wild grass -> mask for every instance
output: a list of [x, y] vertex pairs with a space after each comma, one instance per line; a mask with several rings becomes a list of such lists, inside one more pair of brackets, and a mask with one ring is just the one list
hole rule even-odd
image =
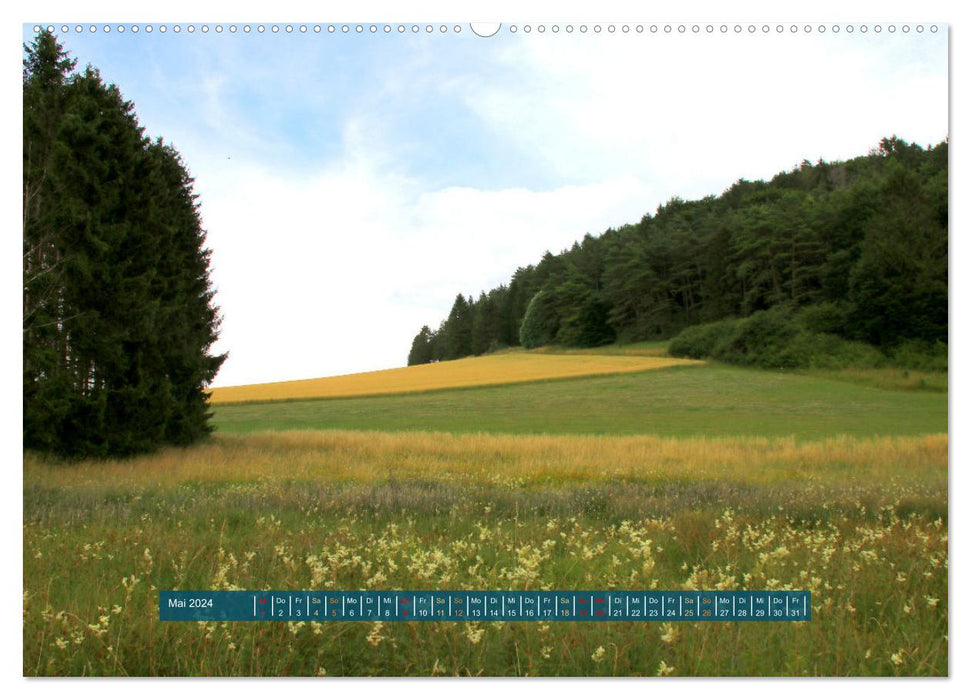
[[699, 365], [703, 363], [678, 359], [643, 356], [617, 356], [602, 354], [537, 355], [521, 352], [504, 353], [429, 364], [332, 377], [261, 384], [213, 388], [210, 400], [213, 404], [402, 394], [455, 388], [525, 383], [546, 380], [644, 371], [676, 366]]
[[856, 384], [891, 390], [926, 391], [946, 393], [948, 389], [948, 373], [944, 371], [909, 369], [891, 366], [875, 368], [861, 368], [851, 367], [827, 370], [804, 370], [800, 373], [812, 376], [849, 382]]
[[120, 460], [57, 464], [31, 454], [24, 458], [24, 482], [82, 491], [92, 488], [160, 488], [187, 483], [212, 483], [296, 481], [365, 483], [424, 481], [504, 485], [520, 487], [593, 481], [656, 482], [681, 481], [764, 485], [795, 480], [805, 484], [843, 484], [849, 474], [858, 482], [909, 478], [921, 482], [935, 466], [947, 464], [947, 437], [943, 435], [857, 439], [845, 436], [801, 443], [792, 438], [697, 438], [677, 439], [654, 436], [523, 436], [478, 434], [357, 432], [353, 431], [290, 431], [258, 433], [246, 436], [221, 436], [191, 449], [169, 448], [156, 454]]
[[[24, 674], [29, 675], [794, 675], [948, 675], [947, 438], [942, 435], [867, 439], [842, 437], [821, 440], [415, 434], [331, 432], [222, 436], [208, 444], [128, 461], [58, 464], [27, 454], [24, 469]], [[789, 588], [813, 591], [813, 621], [801, 623], [160, 623], [157, 590], [162, 589], [292, 589]]]
[[622, 344], [618, 343], [591, 348], [571, 348], [556, 346], [545, 346], [529, 350], [530, 354], [561, 355], [571, 355], [586, 354], [632, 356], [668, 357], [667, 349], [669, 341], [663, 340], [661, 341], [644, 341]]

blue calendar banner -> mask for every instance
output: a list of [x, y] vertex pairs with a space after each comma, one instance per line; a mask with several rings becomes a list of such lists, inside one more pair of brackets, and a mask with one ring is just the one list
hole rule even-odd
[[345, 621], [538, 621], [610, 622], [614, 621], [803, 622], [812, 620], [810, 591], [471, 591], [467, 590], [361, 591], [184, 591], [162, 590], [159, 599], [161, 621]]

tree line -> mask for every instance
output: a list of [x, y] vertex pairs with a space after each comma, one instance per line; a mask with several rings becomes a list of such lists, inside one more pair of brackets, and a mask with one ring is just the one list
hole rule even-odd
[[139, 124], [132, 104], [92, 66], [75, 73], [76, 62], [46, 30], [24, 49], [23, 100], [23, 446], [68, 456], [125, 455], [150, 450], [161, 444], [188, 444], [210, 433], [205, 389], [226, 357], [209, 352], [218, 335], [219, 318], [209, 278], [209, 262], [194, 184], [178, 152], [160, 139], [150, 140]]
[[517, 269], [508, 283], [474, 297], [458, 295], [447, 318], [434, 330], [425, 325], [413, 340], [408, 364], [448, 360], [514, 346], [530, 348], [551, 344], [578, 347], [671, 338], [690, 326], [747, 317], [761, 311], [786, 309], [795, 314], [811, 308], [826, 332], [888, 350], [908, 341], [947, 342], [948, 228], [948, 142], [926, 148], [889, 136], [867, 154], [844, 162], [805, 162], [766, 181], [739, 180], [720, 195], [689, 202], [675, 197], [636, 223], [585, 237], [557, 255], [547, 252], [538, 263]]

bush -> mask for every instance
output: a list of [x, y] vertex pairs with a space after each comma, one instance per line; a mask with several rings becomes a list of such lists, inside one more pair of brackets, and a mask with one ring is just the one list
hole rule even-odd
[[[796, 313], [791, 307], [781, 306], [758, 312], [744, 319], [723, 321], [689, 327], [670, 342], [669, 355], [699, 359], [710, 358], [738, 365], [780, 369], [810, 368], [831, 369], [846, 367], [878, 367], [886, 364], [887, 359], [877, 348], [862, 342], [850, 341], [820, 329], [832, 326], [841, 313], [835, 305], [822, 305]], [[920, 357], [929, 357], [926, 351]]]
[[847, 327], [851, 308], [845, 303], [824, 302], [819, 304], [806, 307], [800, 310], [797, 315], [798, 322], [807, 329], [814, 332], [841, 335]]
[[904, 368], [934, 372], [948, 372], [948, 344], [939, 341], [933, 342], [917, 340], [910, 340], [897, 345], [890, 353], [893, 365]]
[[737, 322], [734, 318], [721, 321], [688, 327], [670, 341], [668, 353], [675, 357], [702, 358], [713, 357], [715, 347], [722, 343], [734, 334]]
[[790, 346], [792, 356], [799, 359], [799, 364], [794, 366], [821, 369], [838, 369], [847, 367], [872, 368], [883, 366], [887, 359], [876, 347], [857, 341], [850, 341], [828, 333], [815, 333], [803, 330], [795, 337]]
[[713, 356], [729, 363], [744, 365], [752, 365], [770, 368], [792, 368], [804, 366], [796, 352], [793, 342], [800, 330], [789, 314], [786, 307], [776, 307], [767, 311], [761, 311], [737, 322], [734, 333], [714, 348]]

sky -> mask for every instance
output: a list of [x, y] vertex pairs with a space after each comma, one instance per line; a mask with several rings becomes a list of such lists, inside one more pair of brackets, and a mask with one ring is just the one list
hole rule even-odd
[[[438, 327], [458, 293], [474, 296], [509, 280], [516, 269], [569, 247], [584, 236], [637, 221], [673, 197], [693, 199], [720, 194], [738, 179], [766, 179], [803, 161], [852, 159], [891, 134], [927, 146], [948, 137], [948, 45], [946, 24], [880, 26], [842, 23], [812, 24], [736, 23], [673, 23], [567, 22], [504, 23], [493, 37], [478, 37], [467, 23], [378, 24], [342, 25], [288, 24], [260, 22], [202, 23], [139, 25], [101, 22], [95, 25], [51, 25], [80, 68], [91, 63], [131, 101], [146, 133], [175, 145], [194, 178], [212, 262], [211, 277], [223, 320], [216, 352], [230, 352], [214, 384], [222, 386], [334, 375], [402, 366], [420, 326]], [[22, 41], [29, 42], [35, 25], [26, 24]]]

